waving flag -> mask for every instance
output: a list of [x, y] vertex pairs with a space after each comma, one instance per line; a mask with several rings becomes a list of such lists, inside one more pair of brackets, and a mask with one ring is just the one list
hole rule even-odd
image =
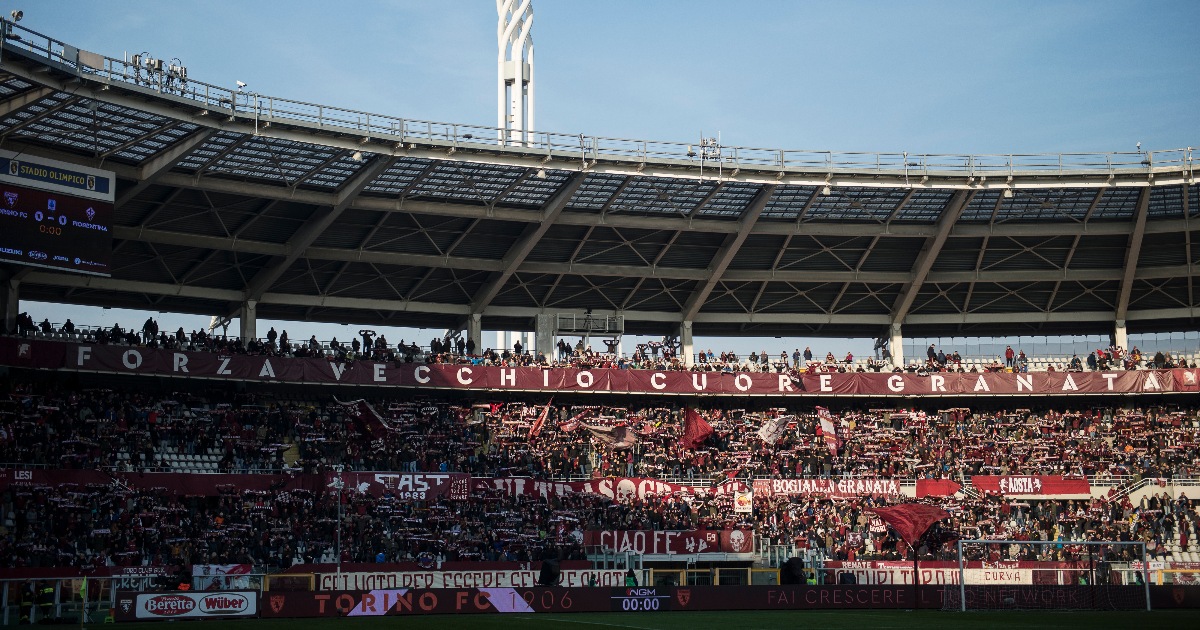
[[366, 400], [362, 399], [346, 402], [338, 401], [335, 396], [334, 400], [343, 408], [345, 413], [355, 419], [356, 423], [361, 431], [370, 435], [376, 439], [380, 439], [389, 431], [394, 430]]
[[687, 449], [695, 449], [713, 434], [713, 427], [695, 410], [689, 407], [685, 411], [684, 430], [679, 442], [680, 446]]
[[539, 434], [544, 424], [552, 405], [553, 399], [552, 397], [530, 429], [528, 437], [531, 440]]
[[823, 437], [829, 450], [832, 455], [836, 456], [839, 443], [836, 426], [828, 409], [821, 407], [816, 407], [818, 417], [820, 424], [820, 433]]
[[780, 416], [766, 420], [760, 429], [757, 434], [759, 438], [768, 444], [774, 444], [782, 437], [785, 432], [789, 422], [794, 416]]
[[628, 426], [607, 427], [582, 424], [592, 435], [606, 446], [614, 450], [623, 450], [631, 448], [637, 443], [637, 438], [635, 432]]

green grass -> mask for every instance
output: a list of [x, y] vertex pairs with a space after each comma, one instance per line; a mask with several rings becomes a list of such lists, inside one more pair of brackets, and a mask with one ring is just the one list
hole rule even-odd
[[740, 630], [796, 628], [896, 630], [908, 629], [957, 628], [1010, 630], [1032, 628], [1113, 628], [1200, 629], [1200, 610], [1172, 610], [1149, 612], [1001, 612], [953, 613], [933, 611], [737, 611], [703, 612], [439, 615], [348, 619], [227, 620], [218, 624], [205, 622], [195, 626], [201, 630], [211, 625], [238, 630], [370, 630], [378, 629], [433, 630], [455, 630], [483, 628], [506, 630], [577, 630], [623, 628], [638, 630], [701, 629]]

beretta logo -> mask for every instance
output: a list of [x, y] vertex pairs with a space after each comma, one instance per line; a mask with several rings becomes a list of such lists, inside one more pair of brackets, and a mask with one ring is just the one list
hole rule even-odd
[[676, 590], [676, 597], [680, 605], [686, 607], [690, 599], [690, 589], [684, 589], [680, 588]]
[[277, 613], [281, 612], [284, 606], [285, 602], [285, 595], [272, 595], [270, 598], [270, 606], [273, 612]]
[[201, 599], [200, 606], [202, 612], [209, 614], [234, 614], [245, 612], [249, 606], [249, 600], [244, 595], [229, 593], [220, 593], [216, 594], [208, 595]]
[[195, 601], [186, 596], [180, 595], [160, 595], [146, 600], [144, 604], [146, 611], [158, 616], [174, 616], [183, 615], [195, 609]]

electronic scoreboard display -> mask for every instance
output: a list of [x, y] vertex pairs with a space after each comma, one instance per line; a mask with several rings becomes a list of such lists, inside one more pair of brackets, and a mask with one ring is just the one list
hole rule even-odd
[[111, 267], [115, 177], [113, 173], [41, 158], [35, 158], [9, 152], [0, 152], [0, 261], [105, 276], [110, 275]]

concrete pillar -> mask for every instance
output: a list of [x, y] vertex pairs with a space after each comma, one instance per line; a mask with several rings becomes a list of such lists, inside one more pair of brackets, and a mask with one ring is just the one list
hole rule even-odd
[[6, 271], [0, 271], [0, 281], [2, 285], [0, 289], [0, 306], [3, 310], [3, 332], [9, 334], [16, 334], [16, 319], [19, 312], [19, 280], [13, 278], [11, 273]]
[[1113, 340], [1113, 344], [1127, 350], [1129, 349], [1128, 340], [1128, 335], [1125, 320], [1116, 320], [1114, 329]]
[[687, 367], [694, 364], [694, 347], [692, 329], [692, 321], [685, 320], [679, 323], [678, 334], [680, 345], [679, 353], [681, 359]]
[[239, 334], [244, 343], [252, 339], [257, 338], [256, 325], [256, 310], [257, 302], [254, 300], [248, 300], [242, 304], [239, 314]]
[[544, 355], [551, 360], [556, 359], [555, 340], [555, 329], [554, 331], [555, 317], [551, 314], [538, 314], [535, 318], [535, 334], [534, 332], [536, 353]]
[[467, 319], [466, 332], [467, 340], [473, 341], [473, 349], [475, 354], [480, 354], [485, 350], [482, 346], [481, 313], [471, 313]]
[[895, 366], [904, 366], [903, 345], [903, 338], [901, 330], [901, 324], [897, 323], [892, 323], [890, 334], [889, 350], [892, 356], [892, 364]]

